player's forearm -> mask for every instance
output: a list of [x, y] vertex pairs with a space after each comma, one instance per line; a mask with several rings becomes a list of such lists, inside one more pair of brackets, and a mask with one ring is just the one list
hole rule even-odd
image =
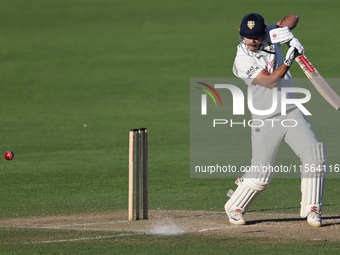
[[291, 14], [287, 16], [280, 20], [277, 24], [279, 27], [287, 27], [285, 26], [289, 27], [290, 30], [294, 29], [298, 23], [299, 19], [299, 16], [295, 14]]
[[270, 74], [268, 74], [266, 70], [264, 70], [259, 74], [257, 76], [253, 81], [253, 84], [259, 85], [268, 88], [272, 88], [276, 86], [278, 84], [288, 71], [289, 70], [289, 66], [282, 64], [282, 65]]

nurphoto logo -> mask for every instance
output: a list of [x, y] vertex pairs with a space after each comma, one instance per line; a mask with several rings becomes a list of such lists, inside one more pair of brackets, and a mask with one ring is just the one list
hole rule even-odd
[[[292, 87], [287, 87], [281, 88], [281, 94], [282, 95], [278, 96], [278, 88], [272, 88], [272, 104], [270, 108], [265, 110], [256, 109], [253, 104], [253, 90], [251, 86], [249, 86], [247, 92], [247, 105], [249, 110], [252, 114], [262, 116], [269, 115], [275, 112], [278, 106], [278, 102], [281, 101], [281, 115], [286, 115], [288, 105], [294, 105], [300, 109], [305, 115], [312, 115], [306, 108], [303, 104], [309, 102], [311, 95], [310, 91], [304, 88]], [[215, 84], [214, 87], [207, 84], [200, 82], [196, 82], [204, 86], [208, 89], [206, 89], [199, 87], [198, 88], [203, 90], [205, 93], [201, 95], [201, 115], [207, 115], [207, 96], [208, 94], [217, 106], [216, 101], [212, 93], [217, 97], [222, 107], [222, 102], [219, 94], [215, 89], [221, 89], [221, 94], [225, 91], [231, 92], [233, 100], [233, 115], [244, 115], [245, 113], [244, 107], [245, 103], [245, 97], [242, 90], [238, 87], [234, 85], [228, 84]], [[290, 93], [299, 93], [305, 96], [301, 98], [289, 98], [286, 96]], [[211, 92], [208, 90], [209, 88]]]

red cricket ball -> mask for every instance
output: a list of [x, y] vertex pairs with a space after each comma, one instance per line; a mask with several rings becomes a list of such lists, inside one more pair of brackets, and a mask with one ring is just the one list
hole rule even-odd
[[14, 153], [11, 151], [7, 151], [4, 156], [6, 160], [12, 160], [14, 157]]

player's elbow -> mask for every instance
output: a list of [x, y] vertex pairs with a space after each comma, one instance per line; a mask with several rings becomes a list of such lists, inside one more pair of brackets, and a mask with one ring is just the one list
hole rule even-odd
[[290, 15], [291, 17], [291, 25], [289, 26], [290, 30], [294, 29], [297, 25], [299, 21], [299, 16], [296, 14], [292, 14]]

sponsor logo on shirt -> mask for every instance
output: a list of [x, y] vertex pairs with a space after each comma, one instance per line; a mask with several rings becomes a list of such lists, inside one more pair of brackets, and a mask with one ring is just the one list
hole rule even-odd
[[249, 78], [253, 77], [251, 76], [254, 75], [256, 71], [260, 69], [260, 67], [258, 66], [253, 67], [255, 66], [251, 66], [250, 68], [246, 73], [246, 74], [248, 77]]

